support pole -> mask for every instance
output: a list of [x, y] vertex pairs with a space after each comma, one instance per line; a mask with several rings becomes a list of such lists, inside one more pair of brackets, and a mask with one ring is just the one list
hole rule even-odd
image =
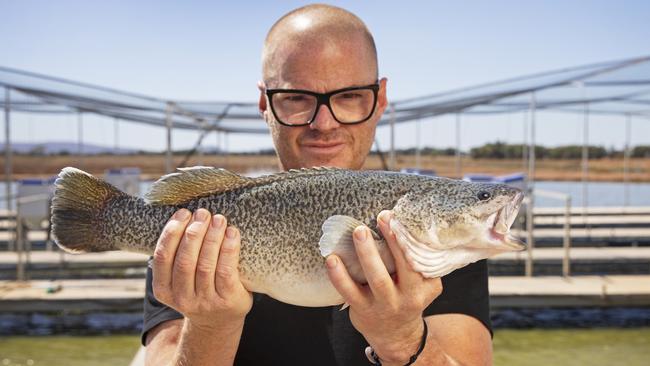
[[623, 168], [624, 192], [624, 207], [629, 206], [629, 199], [630, 195], [629, 188], [629, 168], [631, 152], [630, 139], [631, 141], [631, 114], [626, 114], [625, 144]]
[[119, 148], [119, 120], [120, 119], [116, 118], [114, 120], [114, 151], [116, 154]]
[[415, 165], [418, 172], [421, 168], [421, 143], [420, 139], [421, 131], [420, 132], [421, 126], [421, 120], [419, 117], [416, 122], [416, 148]]
[[567, 194], [565, 198], [564, 231], [564, 236], [563, 245], [564, 253], [562, 269], [564, 278], [570, 276], [570, 259], [571, 237], [571, 232], [570, 234], [571, 226], [570, 220], [571, 218], [571, 196]]
[[591, 241], [591, 226], [588, 220], [588, 208], [589, 204], [588, 199], [588, 186], [589, 164], [589, 113], [590, 115], [589, 107], [589, 103], [585, 103], [584, 106], [583, 135], [582, 162], [582, 172], [581, 176], [582, 184], [582, 218], [585, 225], [586, 236], [588, 241]]
[[[16, 277], [18, 281], [25, 281], [25, 272], [24, 249], [24, 242], [25, 236], [23, 222], [22, 218], [20, 214], [20, 210], [18, 207], [17, 211], [16, 222], [16, 237], [15, 235], [16, 247], [17, 260], [16, 267]], [[19, 203], [16, 204], [19, 205]]]
[[[5, 106], [4, 110], [5, 114], [5, 175], [5, 181], [7, 209], [10, 212], [13, 208], [12, 192], [11, 188], [12, 184], [12, 156], [11, 137], [10, 130], [11, 122], [10, 118], [11, 100], [10, 95], [11, 89], [5, 86]], [[10, 242], [10, 247], [13, 246]]]
[[81, 111], [77, 111], [78, 133], [78, 147], [77, 152], [79, 156], [79, 160], [80, 162], [79, 164], [81, 169], [84, 169], [84, 158], [83, 137], [83, 115]]
[[582, 162], [582, 194], [583, 216], [586, 214], [586, 210], [588, 205], [588, 181], [589, 143], [589, 104], [585, 102], [584, 109], [583, 132]]
[[[523, 117], [523, 131], [522, 154], [522, 172], [527, 171], [528, 167], [528, 151], [527, 147], [528, 143], [528, 115], [529, 111], [525, 111]], [[528, 178], [526, 175], [524, 187], [527, 187]]]
[[536, 102], [535, 93], [532, 91], [530, 102], [530, 139], [528, 151], [529, 152], [528, 165], [528, 200], [526, 225], [527, 235], [527, 255], [525, 267], [526, 276], [530, 277], [533, 273], [533, 256], [532, 252], [534, 248], [534, 185], [535, 181], [534, 177], [535, 173], [535, 122]]
[[224, 164], [226, 167], [226, 169], [231, 169], [227, 166], [229, 166], [229, 145], [228, 132], [224, 131], [223, 134], [223, 138], [224, 158]]
[[455, 162], [455, 172], [458, 179], [462, 178], [461, 152], [461, 126], [460, 113], [456, 113], [456, 121], [455, 125], [456, 129], [455, 133], [456, 141]]
[[390, 142], [389, 165], [389, 169], [393, 172], [396, 168], [395, 144], [395, 127], [394, 129], [395, 121], [395, 108], [393, 102], [390, 105]]
[[167, 102], [166, 115], [166, 128], [167, 132], [166, 139], [166, 151], [165, 170], [166, 174], [172, 173], [172, 144], [173, 114], [173, 106], [172, 102]]

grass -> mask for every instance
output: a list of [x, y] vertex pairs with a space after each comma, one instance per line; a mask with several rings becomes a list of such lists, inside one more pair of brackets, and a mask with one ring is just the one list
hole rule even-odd
[[[614, 365], [637, 366], [647, 365], [650, 358], [650, 328], [622, 329], [607, 329], [520, 330], [496, 330], [494, 340], [494, 365], [499, 366], [585, 365], [592, 366], [610, 366]], [[0, 337], [0, 366], [34, 365], [63, 366], [101, 366], [128, 365], [139, 347], [139, 336], [112, 335], [106, 336], [72, 337], [68, 336], [24, 337]]]

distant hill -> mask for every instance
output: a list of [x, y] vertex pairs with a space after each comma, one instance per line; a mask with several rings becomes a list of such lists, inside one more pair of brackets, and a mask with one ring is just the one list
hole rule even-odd
[[[79, 145], [75, 142], [55, 142], [27, 143], [18, 142], [10, 144], [13, 152], [18, 153], [27, 154], [31, 153], [48, 155], [65, 153], [76, 154], [79, 150]], [[120, 148], [116, 149], [112, 147], [90, 144], [83, 144], [81, 151], [85, 154], [93, 155], [100, 154], [130, 154], [138, 152], [138, 150], [132, 149]], [[0, 155], [5, 149], [4, 143], [0, 143]]]

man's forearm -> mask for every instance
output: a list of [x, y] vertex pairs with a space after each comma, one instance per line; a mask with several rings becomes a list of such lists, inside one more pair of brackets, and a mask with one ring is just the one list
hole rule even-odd
[[195, 326], [186, 318], [184, 322], [179, 341], [172, 364], [177, 366], [226, 365], [232, 365], [239, 345], [244, 323], [243, 319], [233, 324], [215, 329], [209, 329]]

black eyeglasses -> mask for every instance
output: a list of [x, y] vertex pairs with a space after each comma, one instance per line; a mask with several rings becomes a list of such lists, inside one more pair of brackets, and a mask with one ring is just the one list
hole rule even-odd
[[325, 93], [317, 93], [312, 91], [296, 89], [267, 89], [266, 94], [270, 102], [272, 112], [279, 123], [288, 126], [304, 126], [313, 122], [321, 105], [326, 105], [336, 121], [342, 124], [357, 124], [367, 121], [373, 114], [376, 106], [379, 83], [369, 85], [344, 88]]

